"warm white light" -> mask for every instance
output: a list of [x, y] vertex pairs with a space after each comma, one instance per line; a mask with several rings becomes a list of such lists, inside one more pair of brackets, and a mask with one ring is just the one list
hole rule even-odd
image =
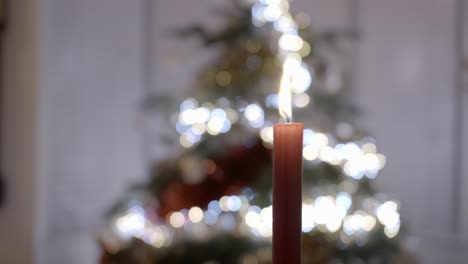
[[289, 17], [283, 16], [284, 17], [280, 17], [274, 24], [274, 27], [277, 31], [285, 33], [286, 32], [291, 32], [292, 30], [296, 30], [296, 26], [294, 21]]
[[160, 248], [164, 246], [167, 246], [171, 241], [170, 237], [172, 235], [168, 228], [164, 226], [153, 226], [149, 228], [148, 227], [147, 234], [145, 234], [144, 241], [147, 243], [152, 245], [157, 248]]
[[295, 34], [285, 34], [281, 36], [279, 40], [279, 44], [280, 48], [286, 51], [298, 51], [302, 48], [303, 42], [302, 38]]
[[314, 229], [315, 226], [314, 217], [316, 213], [315, 214], [314, 205], [304, 204], [302, 206], [302, 231], [304, 232], [308, 232]]
[[347, 161], [344, 166], [344, 172], [349, 176], [358, 180], [363, 178], [364, 172], [361, 165], [359, 161], [359, 159], [354, 159], [356, 160]]
[[380, 169], [381, 169], [385, 166], [386, 162], [386, 157], [382, 154], [377, 154], [377, 158], [379, 159], [380, 163]]
[[331, 218], [329, 222], [327, 222], [326, 226], [328, 230], [329, 231], [333, 233], [337, 231], [338, 231], [341, 226], [342, 222], [340, 218]]
[[196, 135], [200, 135], [204, 134], [206, 130], [206, 127], [205, 123], [197, 123], [193, 124], [191, 129], [192, 133]]
[[253, 228], [258, 227], [256, 226], [260, 223], [261, 219], [259, 214], [253, 211], [249, 211], [246, 215], [245, 217], [245, 221], [247, 225]]
[[376, 220], [373, 216], [367, 215], [361, 219], [362, 221], [361, 225], [364, 230], [368, 232], [372, 230], [375, 226], [376, 224]]
[[388, 201], [380, 205], [376, 210], [376, 214], [378, 218], [378, 219], [382, 224], [391, 229], [393, 228], [394, 229], [398, 226], [399, 229], [400, 221], [400, 215], [398, 211], [397, 212], [398, 206], [394, 201]]
[[304, 41], [302, 46], [301, 50], [298, 51], [298, 53], [302, 56], [300, 57], [305, 57], [309, 55], [311, 51], [311, 47], [310, 44]]
[[390, 239], [394, 237], [398, 234], [400, 226], [400, 222], [399, 221], [396, 225], [391, 227], [387, 226], [384, 229], [384, 233], [388, 236], [386, 237], [390, 238]]
[[351, 142], [346, 144], [342, 147], [342, 152], [344, 156], [345, 159], [350, 160], [354, 159], [362, 155], [362, 151], [355, 143]]
[[316, 145], [321, 148], [327, 146], [329, 144], [329, 140], [327, 136], [324, 134], [320, 133], [316, 133], [314, 134], [314, 138], [313, 140]]
[[315, 211], [316, 209], [315, 222], [318, 224], [323, 225], [327, 225], [327, 229], [332, 232], [336, 231], [339, 226], [335, 221], [341, 221], [346, 214], [346, 210], [340, 207], [336, 206], [334, 198], [330, 196], [319, 196], [315, 201]]
[[198, 223], [202, 221], [203, 219], [203, 211], [198, 207], [192, 207], [189, 211], [188, 215], [190, 220], [194, 223]]
[[372, 143], [365, 143], [361, 148], [364, 153], [373, 153], [375, 154], [377, 150], [376, 147], [376, 145]]
[[223, 129], [224, 124], [226, 119], [222, 119], [218, 117], [212, 117], [209, 121], [207, 125], [207, 132], [212, 135], [216, 135], [220, 133]]
[[178, 228], [182, 227], [185, 223], [185, 218], [183, 214], [179, 212], [175, 212], [171, 214], [169, 218], [169, 222], [174, 228]]
[[273, 217], [273, 213], [272, 206], [268, 206], [268, 207], [262, 209], [261, 214], [260, 213], [262, 221], [268, 225], [272, 225]]
[[205, 107], [200, 107], [195, 110], [195, 118], [196, 122], [201, 123], [203, 123], [209, 120], [210, 115], [210, 111]]
[[306, 160], [315, 160], [319, 155], [319, 149], [312, 145], [306, 145], [303, 149], [303, 155]]
[[291, 101], [292, 99], [291, 92], [294, 70], [298, 67], [296, 66], [299, 62], [297, 56], [288, 55], [283, 64], [283, 70], [282, 75], [280, 83], [279, 96], [279, 112], [282, 118], [289, 122], [292, 118]]
[[188, 148], [192, 147], [194, 143], [188, 139], [187, 134], [182, 134], [179, 139], [179, 141], [180, 145], [186, 148]]
[[230, 210], [228, 206], [228, 202], [229, 198], [228, 196], [224, 196], [222, 197], [221, 197], [219, 201], [219, 205], [222, 210], [226, 212]]
[[268, 126], [268, 127], [261, 128], [260, 135], [263, 141], [270, 143], [273, 142], [273, 128], [272, 126]]
[[374, 178], [379, 170], [381, 165], [380, 162], [380, 161], [376, 155], [372, 153], [366, 153], [363, 158], [366, 168], [367, 173], [365, 174], [370, 178]]
[[196, 111], [193, 109], [187, 109], [180, 113], [179, 117], [179, 121], [183, 124], [185, 125], [189, 125], [193, 124], [196, 120]]
[[321, 148], [320, 155], [320, 159], [325, 162], [327, 162], [333, 165], [337, 165], [340, 164], [341, 160], [341, 157], [340, 152], [331, 147], [327, 146], [325, 146]]
[[272, 230], [272, 228], [267, 225], [260, 225], [258, 229], [258, 230], [260, 234], [261, 235], [266, 238], [271, 237], [273, 233]]
[[281, 4], [282, 1], [285, 1], [283, 0], [262, 0], [260, 1], [267, 5], [277, 5]]
[[144, 231], [145, 221], [145, 219], [143, 215], [137, 212], [131, 212], [117, 219], [116, 224], [117, 230], [120, 235], [125, 238], [128, 238], [132, 236], [138, 237], [142, 235]]
[[360, 227], [360, 216], [353, 215], [349, 215], [344, 219], [343, 226], [343, 230], [347, 235], [351, 235], [358, 231]]
[[262, 209], [256, 206], [251, 206], [245, 216], [245, 223], [251, 228], [250, 230], [254, 235], [263, 237], [267, 238], [272, 236], [272, 224], [273, 220], [272, 213], [272, 205]]
[[234, 109], [229, 108], [225, 110], [227, 117], [227, 119], [232, 123], [233, 123], [237, 122], [238, 118], [238, 114], [237, 113]]

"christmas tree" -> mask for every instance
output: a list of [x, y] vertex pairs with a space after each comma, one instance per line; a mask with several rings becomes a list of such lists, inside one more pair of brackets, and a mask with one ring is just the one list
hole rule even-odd
[[[194, 80], [189, 99], [182, 100], [174, 114], [168, 114], [174, 126], [170, 128], [170, 138], [177, 130], [179, 143], [184, 150], [177, 156], [156, 164], [147, 183], [135, 187], [108, 213], [108, 227], [100, 237], [104, 250], [102, 263], [271, 263], [272, 210], [271, 201], [271, 150], [273, 138], [272, 124], [279, 121], [277, 92], [279, 86], [289, 86], [293, 93], [292, 99], [295, 119], [305, 123], [303, 155], [304, 159], [303, 214], [303, 263], [328, 263], [334, 261], [345, 263], [386, 263], [397, 248], [400, 219], [397, 202], [389, 200], [374, 188], [373, 181], [385, 164], [385, 156], [377, 152], [376, 142], [357, 127], [355, 121], [360, 111], [350, 103], [345, 64], [342, 59], [346, 52], [339, 44], [343, 39], [349, 39], [354, 36], [345, 32], [317, 32], [312, 30], [305, 14], [292, 15], [289, 11], [289, 3], [284, 0], [260, 0], [256, 1], [234, 1], [233, 7], [221, 10], [228, 24], [220, 31], [210, 32], [199, 24], [175, 31], [176, 38], [198, 38], [205, 49], [216, 49], [218, 56], [201, 68]], [[146, 108], [172, 109], [168, 99], [156, 96], [146, 99]]]

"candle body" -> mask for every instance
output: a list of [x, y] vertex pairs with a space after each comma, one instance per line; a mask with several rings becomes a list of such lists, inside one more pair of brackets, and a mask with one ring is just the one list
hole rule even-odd
[[302, 160], [303, 138], [303, 123], [274, 124], [273, 166], [273, 264], [301, 264], [301, 238], [302, 190]]

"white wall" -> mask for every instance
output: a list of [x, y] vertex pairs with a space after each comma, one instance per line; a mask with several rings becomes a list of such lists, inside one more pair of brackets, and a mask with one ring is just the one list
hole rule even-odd
[[460, 145], [462, 152], [460, 159], [462, 163], [461, 168], [462, 175], [463, 175], [460, 188], [462, 191], [462, 202], [461, 207], [463, 211], [461, 222], [464, 237], [468, 237], [468, 192], [464, 190], [468, 190], [468, 135], [468, 73], [467, 69], [468, 55], [468, 5], [465, 0], [464, 5], [460, 8], [463, 15], [463, 27], [460, 31], [464, 34], [461, 36], [462, 44], [460, 48], [463, 55], [458, 62], [461, 70], [460, 74], [461, 80], [461, 89], [457, 95], [461, 97], [462, 106], [460, 108], [460, 118], [463, 120], [461, 124], [461, 133], [463, 140]]
[[455, 206], [459, 201], [461, 206], [466, 206], [467, 200], [462, 197], [463, 190], [459, 185], [459, 179], [468, 177], [467, 171], [462, 172], [455, 169], [460, 162], [467, 161], [466, 156], [458, 159], [457, 149], [461, 139], [456, 137], [461, 119], [456, 113], [457, 92], [459, 88], [457, 84], [458, 59], [455, 47], [459, 45], [456, 33], [457, 1], [416, 0], [406, 1], [387, 1], [361, 0], [360, 5], [359, 27], [363, 37], [359, 47], [357, 86], [359, 101], [363, 104], [366, 114], [365, 121], [375, 133], [383, 152], [387, 154], [388, 162], [379, 183], [387, 192], [394, 193], [402, 202], [402, 214], [411, 239], [411, 246], [420, 255], [422, 263], [463, 263], [462, 259], [466, 259], [466, 235], [461, 236], [463, 215], [468, 213]]
[[8, 1], [8, 20], [2, 50], [2, 140], [1, 169], [7, 184], [7, 200], [0, 212], [0, 263], [42, 263], [46, 264], [63, 263], [96, 263], [100, 253], [96, 243], [95, 235], [104, 213], [125, 191], [129, 184], [142, 181], [146, 167], [142, 156], [139, 125], [139, 104], [142, 97], [142, 56], [141, 51], [142, 9], [140, 1], [91, 0], [79, 1], [44, 0], [40, 2], [32, 0], [28, 1]]
[[138, 129], [139, 105], [142, 96], [141, 11], [140, 1], [114, 0], [43, 0], [40, 9], [40, 63], [41, 89], [39, 97], [40, 109], [38, 120], [41, 204], [39, 212], [40, 234], [38, 242], [38, 256], [41, 264], [65, 263], [69, 264], [96, 263], [99, 253], [95, 235], [104, 213], [120, 197], [124, 194], [130, 183], [140, 182], [145, 176]]

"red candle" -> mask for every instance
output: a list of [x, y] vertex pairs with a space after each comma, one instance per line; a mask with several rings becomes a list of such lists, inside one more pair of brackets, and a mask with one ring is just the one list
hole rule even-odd
[[274, 166], [273, 195], [273, 264], [301, 264], [301, 224], [302, 202], [302, 159], [303, 137], [303, 123], [285, 123], [274, 125], [273, 168]]
[[293, 85], [292, 78], [295, 70], [295, 66], [299, 65], [296, 56], [287, 56], [283, 64], [283, 71], [280, 85], [279, 96], [279, 112], [282, 117], [287, 123], [279, 124], [274, 125], [273, 168], [273, 264], [301, 264], [301, 247], [302, 183], [302, 160], [303, 138], [303, 123], [289, 123], [292, 119], [291, 98], [291, 89]]

